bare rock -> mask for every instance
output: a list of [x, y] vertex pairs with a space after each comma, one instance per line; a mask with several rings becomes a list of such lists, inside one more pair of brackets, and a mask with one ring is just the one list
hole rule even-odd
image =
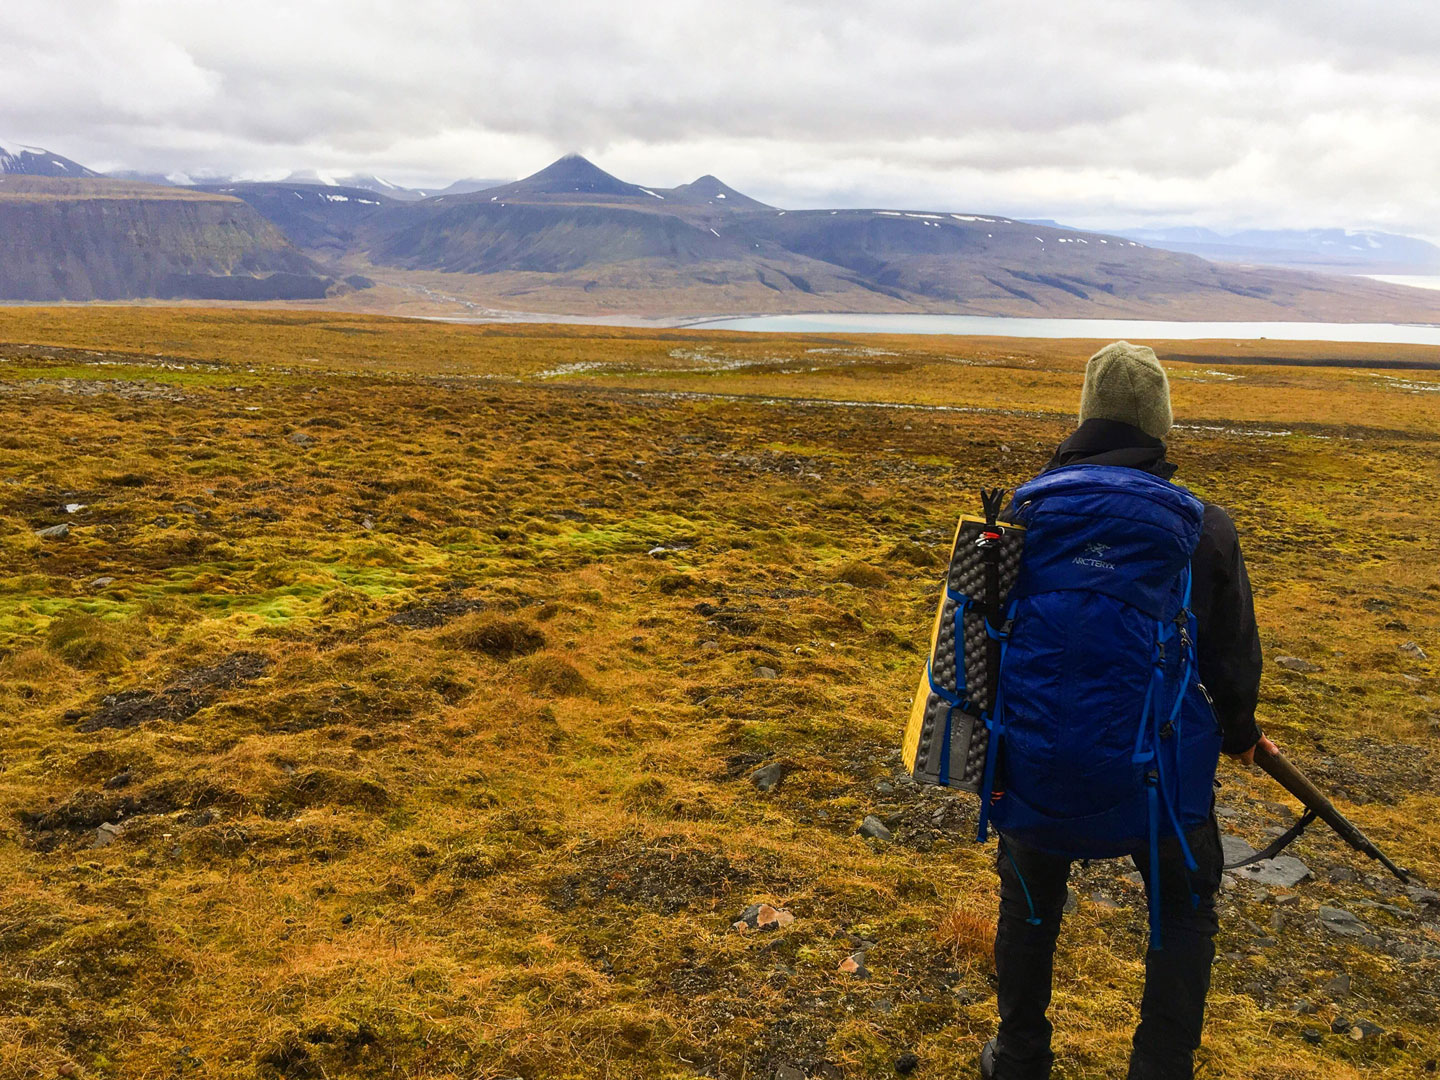
[[771, 762], [758, 770], [750, 776], [750, 781], [759, 791], [769, 791], [779, 787], [787, 772], [786, 764], [779, 762]]
[[1310, 869], [1300, 860], [1292, 856], [1281, 855], [1272, 859], [1264, 860], [1232, 871], [1239, 878], [1253, 884], [1281, 888], [1292, 888], [1311, 875]]
[[60, 540], [68, 538], [70, 531], [70, 526], [67, 524], [59, 524], [42, 529], [36, 530], [35, 535], [42, 540]]
[[863, 979], [871, 977], [865, 963], [866, 957], [864, 951], [856, 951], [842, 960], [838, 967], [838, 971]]
[[1426, 907], [1440, 907], [1440, 892], [1413, 885], [1408, 885], [1405, 890], [1407, 895], [1417, 906]]
[[859, 835], [888, 842], [894, 838], [891, 831], [879, 818], [873, 815], [867, 815], [858, 830]]
[[124, 831], [120, 825], [108, 822], [102, 824], [96, 828], [93, 840], [90, 846], [94, 848], [101, 848], [109, 845]]
[[748, 907], [732, 925], [732, 929], [742, 933], [752, 930], [764, 931], [782, 929], [795, 921], [795, 916], [788, 910], [774, 907], [767, 903], [757, 903]]
[[1323, 988], [1323, 992], [1332, 999], [1341, 999], [1349, 996], [1351, 992], [1351, 976], [1342, 973], [1331, 979]]
[[1223, 861], [1227, 865], [1249, 857], [1256, 853], [1254, 848], [1241, 837], [1226, 833], [1221, 835]]
[[1398, 648], [1404, 654], [1414, 659], [1427, 661], [1428, 657], [1424, 650], [1415, 641], [1407, 641]]
[[1306, 673], [1312, 673], [1320, 670], [1318, 666], [1309, 661], [1296, 657], [1282, 656], [1276, 658], [1274, 662], [1276, 666], [1295, 672]]
[[1354, 914], [1344, 909], [1323, 905], [1319, 909], [1319, 915], [1322, 926], [1328, 931], [1344, 937], [1361, 937], [1369, 932]]

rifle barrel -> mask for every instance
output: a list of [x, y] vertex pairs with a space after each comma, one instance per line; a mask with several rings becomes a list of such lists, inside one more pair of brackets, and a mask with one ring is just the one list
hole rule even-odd
[[1270, 751], [1262, 741], [1255, 749], [1255, 762], [1266, 772], [1324, 821], [1351, 847], [1378, 861], [1403, 882], [1409, 883], [1410, 875], [1395, 864], [1352, 822], [1340, 812], [1318, 787], [1279, 751]]

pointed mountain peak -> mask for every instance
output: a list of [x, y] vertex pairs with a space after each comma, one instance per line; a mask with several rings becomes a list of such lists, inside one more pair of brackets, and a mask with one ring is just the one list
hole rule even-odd
[[644, 194], [639, 187], [625, 182], [605, 171], [577, 153], [570, 153], [558, 159], [539, 171], [518, 181], [514, 187], [531, 193], [563, 195], [567, 194], [632, 195]]
[[732, 188], [713, 175], [707, 174], [690, 183], [671, 190], [666, 196], [677, 202], [692, 205], [707, 205], [737, 209], [773, 209], [768, 206]]
[[559, 158], [538, 171], [519, 180], [460, 196], [466, 201], [504, 202], [508, 199], [518, 202], [542, 201], [547, 202], [608, 202], [616, 200], [654, 202], [655, 197], [645, 189], [621, 180], [600, 168], [581, 155], [572, 153]]

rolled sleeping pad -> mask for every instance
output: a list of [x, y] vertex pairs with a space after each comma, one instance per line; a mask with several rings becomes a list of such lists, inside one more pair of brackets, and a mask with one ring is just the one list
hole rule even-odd
[[[1002, 522], [992, 527], [983, 518], [964, 516], [958, 522], [945, 583], [932, 630], [927, 665], [922, 672], [903, 741], [903, 761], [916, 781], [978, 792], [982, 782], [988, 738], [980, 714], [993, 706], [994, 687], [990, 686], [989, 639], [985, 627], [986, 585], [986, 556], [980, 542], [985, 533], [999, 531], [999, 597], [995, 598], [1001, 609], [1017, 578], [1024, 539], [1024, 528]], [[956, 608], [961, 608], [960, 648], [956, 650]]]

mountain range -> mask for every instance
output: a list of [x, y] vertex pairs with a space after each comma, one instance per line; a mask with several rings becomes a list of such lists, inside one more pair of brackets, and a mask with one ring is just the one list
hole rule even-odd
[[416, 302], [528, 311], [681, 315], [795, 311], [942, 311], [974, 314], [1188, 318], [1423, 320], [1440, 319], [1440, 295], [1377, 282], [1265, 267], [1228, 265], [1130, 238], [984, 214], [884, 209], [788, 210], [766, 205], [708, 175], [672, 189], [622, 181], [577, 154], [564, 157], [532, 175], [509, 183], [460, 182], [435, 195], [401, 189], [376, 177], [299, 173], [277, 182], [211, 182], [187, 187], [105, 178], [41, 149], [0, 156], [0, 234], [21, 256], [0, 267], [0, 299], [112, 299], [130, 296], [198, 296], [204, 298], [330, 298], [354, 306], [411, 310]]
[[1156, 246], [1199, 255], [1210, 260], [1289, 267], [1343, 273], [1380, 274], [1440, 274], [1440, 247], [1413, 237], [1371, 230], [1320, 229], [1272, 230], [1255, 229], [1221, 232], [1199, 227], [1124, 230], [1123, 235]]
[[[503, 179], [462, 178], [442, 187], [423, 189], [396, 184], [375, 174], [361, 173], [338, 173], [331, 170], [306, 169], [294, 171], [277, 180], [251, 175], [229, 175], [206, 172], [188, 173], [184, 172], [160, 173], [137, 170], [118, 170], [103, 174], [111, 178], [176, 187], [209, 187], [253, 183], [276, 183], [311, 186], [355, 188], [380, 194], [402, 201], [412, 201], [436, 195], [465, 193], [496, 187], [509, 182]], [[103, 175], [87, 171], [86, 175]]]

